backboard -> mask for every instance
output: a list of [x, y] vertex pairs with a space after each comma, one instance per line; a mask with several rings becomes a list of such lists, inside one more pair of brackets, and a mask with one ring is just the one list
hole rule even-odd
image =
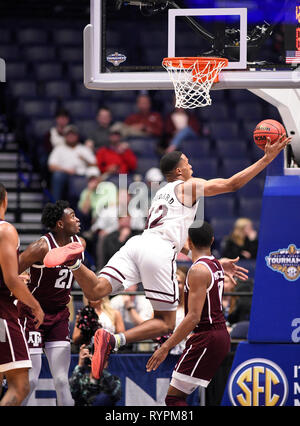
[[218, 83], [214, 85], [213, 89], [232, 88], [298, 88], [300, 79], [300, 22], [300, 0], [139, 0], [91, 0], [90, 24], [84, 29], [84, 82], [87, 88], [107, 90], [173, 89], [167, 73], [161, 66], [162, 58], [169, 56], [222, 56], [229, 59], [229, 65], [221, 74]]

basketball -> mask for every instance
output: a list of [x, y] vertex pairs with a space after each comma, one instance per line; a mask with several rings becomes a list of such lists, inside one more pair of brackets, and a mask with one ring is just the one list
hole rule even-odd
[[257, 124], [253, 133], [254, 141], [258, 147], [264, 150], [265, 146], [267, 142], [267, 138], [270, 138], [272, 144], [274, 142], [278, 139], [278, 137], [284, 134], [286, 134], [285, 130], [282, 124], [275, 120], [270, 119], [266, 119]]

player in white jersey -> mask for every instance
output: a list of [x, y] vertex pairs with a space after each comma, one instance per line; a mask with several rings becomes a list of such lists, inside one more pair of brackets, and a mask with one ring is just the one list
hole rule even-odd
[[[266, 167], [286, 146], [290, 142], [290, 138], [283, 136], [271, 145], [270, 141], [266, 144], [264, 156], [256, 162], [240, 172], [227, 179], [216, 178], [207, 181], [199, 178], [192, 178], [193, 170], [186, 156], [178, 151], [171, 152], [162, 157], [160, 167], [167, 181], [167, 185], [158, 191], [151, 205], [145, 231], [140, 235], [132, 237], [110, 260], [104, 267], [97, 276], [78, 260], [70, 267], [73, 271], [76, 280], [89, 300], [97, 300], [109, 294], [121, 291], [138, 282], [142, 282], [146, 296], [151, 301], [154, 312], [154, 317], [131, 329], [126, 330], [124, 334], [112, 335], [101, 329], [95, 333], [95, 350], [92, 362], [92, 371], [95, 378], [100, 376], [109, 352], [123, 344], [156, 337], [170, 333], [174, 329], [178, 299], [178, 285], [176, 279], [176, 256], [182, 250], [187, 238], [189, 226], [193, 223], [198, 203], [202, 196], [213, 196], [238, 190], [252, 179]], [[243, 271], [233, 262], [222, 263], [225, 272], [234, 273], [238, 276]], [[65, 261], [62, 250], [61, 262]]]

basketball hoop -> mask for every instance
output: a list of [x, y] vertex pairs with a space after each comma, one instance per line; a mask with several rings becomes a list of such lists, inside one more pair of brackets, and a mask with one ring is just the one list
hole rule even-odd
[[175, 107], [179, 108], [190, 109], [198, 107], [203, 107], [211, 104], [210, 90], [213, 83], [218, 81], [218, 77], [221, 70], [228, 65], [228, 59], [215, 57], [176, 57], [172, 58], [164, 58], [162, 63], [163, 67], [167, 70], [173, 83], [176, 97], [176, 102]]

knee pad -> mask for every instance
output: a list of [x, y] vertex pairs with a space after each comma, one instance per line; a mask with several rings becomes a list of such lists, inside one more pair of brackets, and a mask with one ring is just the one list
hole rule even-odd
[[188, 405], [184, 397], [182, 397], [171, 395], [167, 395], [165, 399], [166, 406], [188, 406]]

